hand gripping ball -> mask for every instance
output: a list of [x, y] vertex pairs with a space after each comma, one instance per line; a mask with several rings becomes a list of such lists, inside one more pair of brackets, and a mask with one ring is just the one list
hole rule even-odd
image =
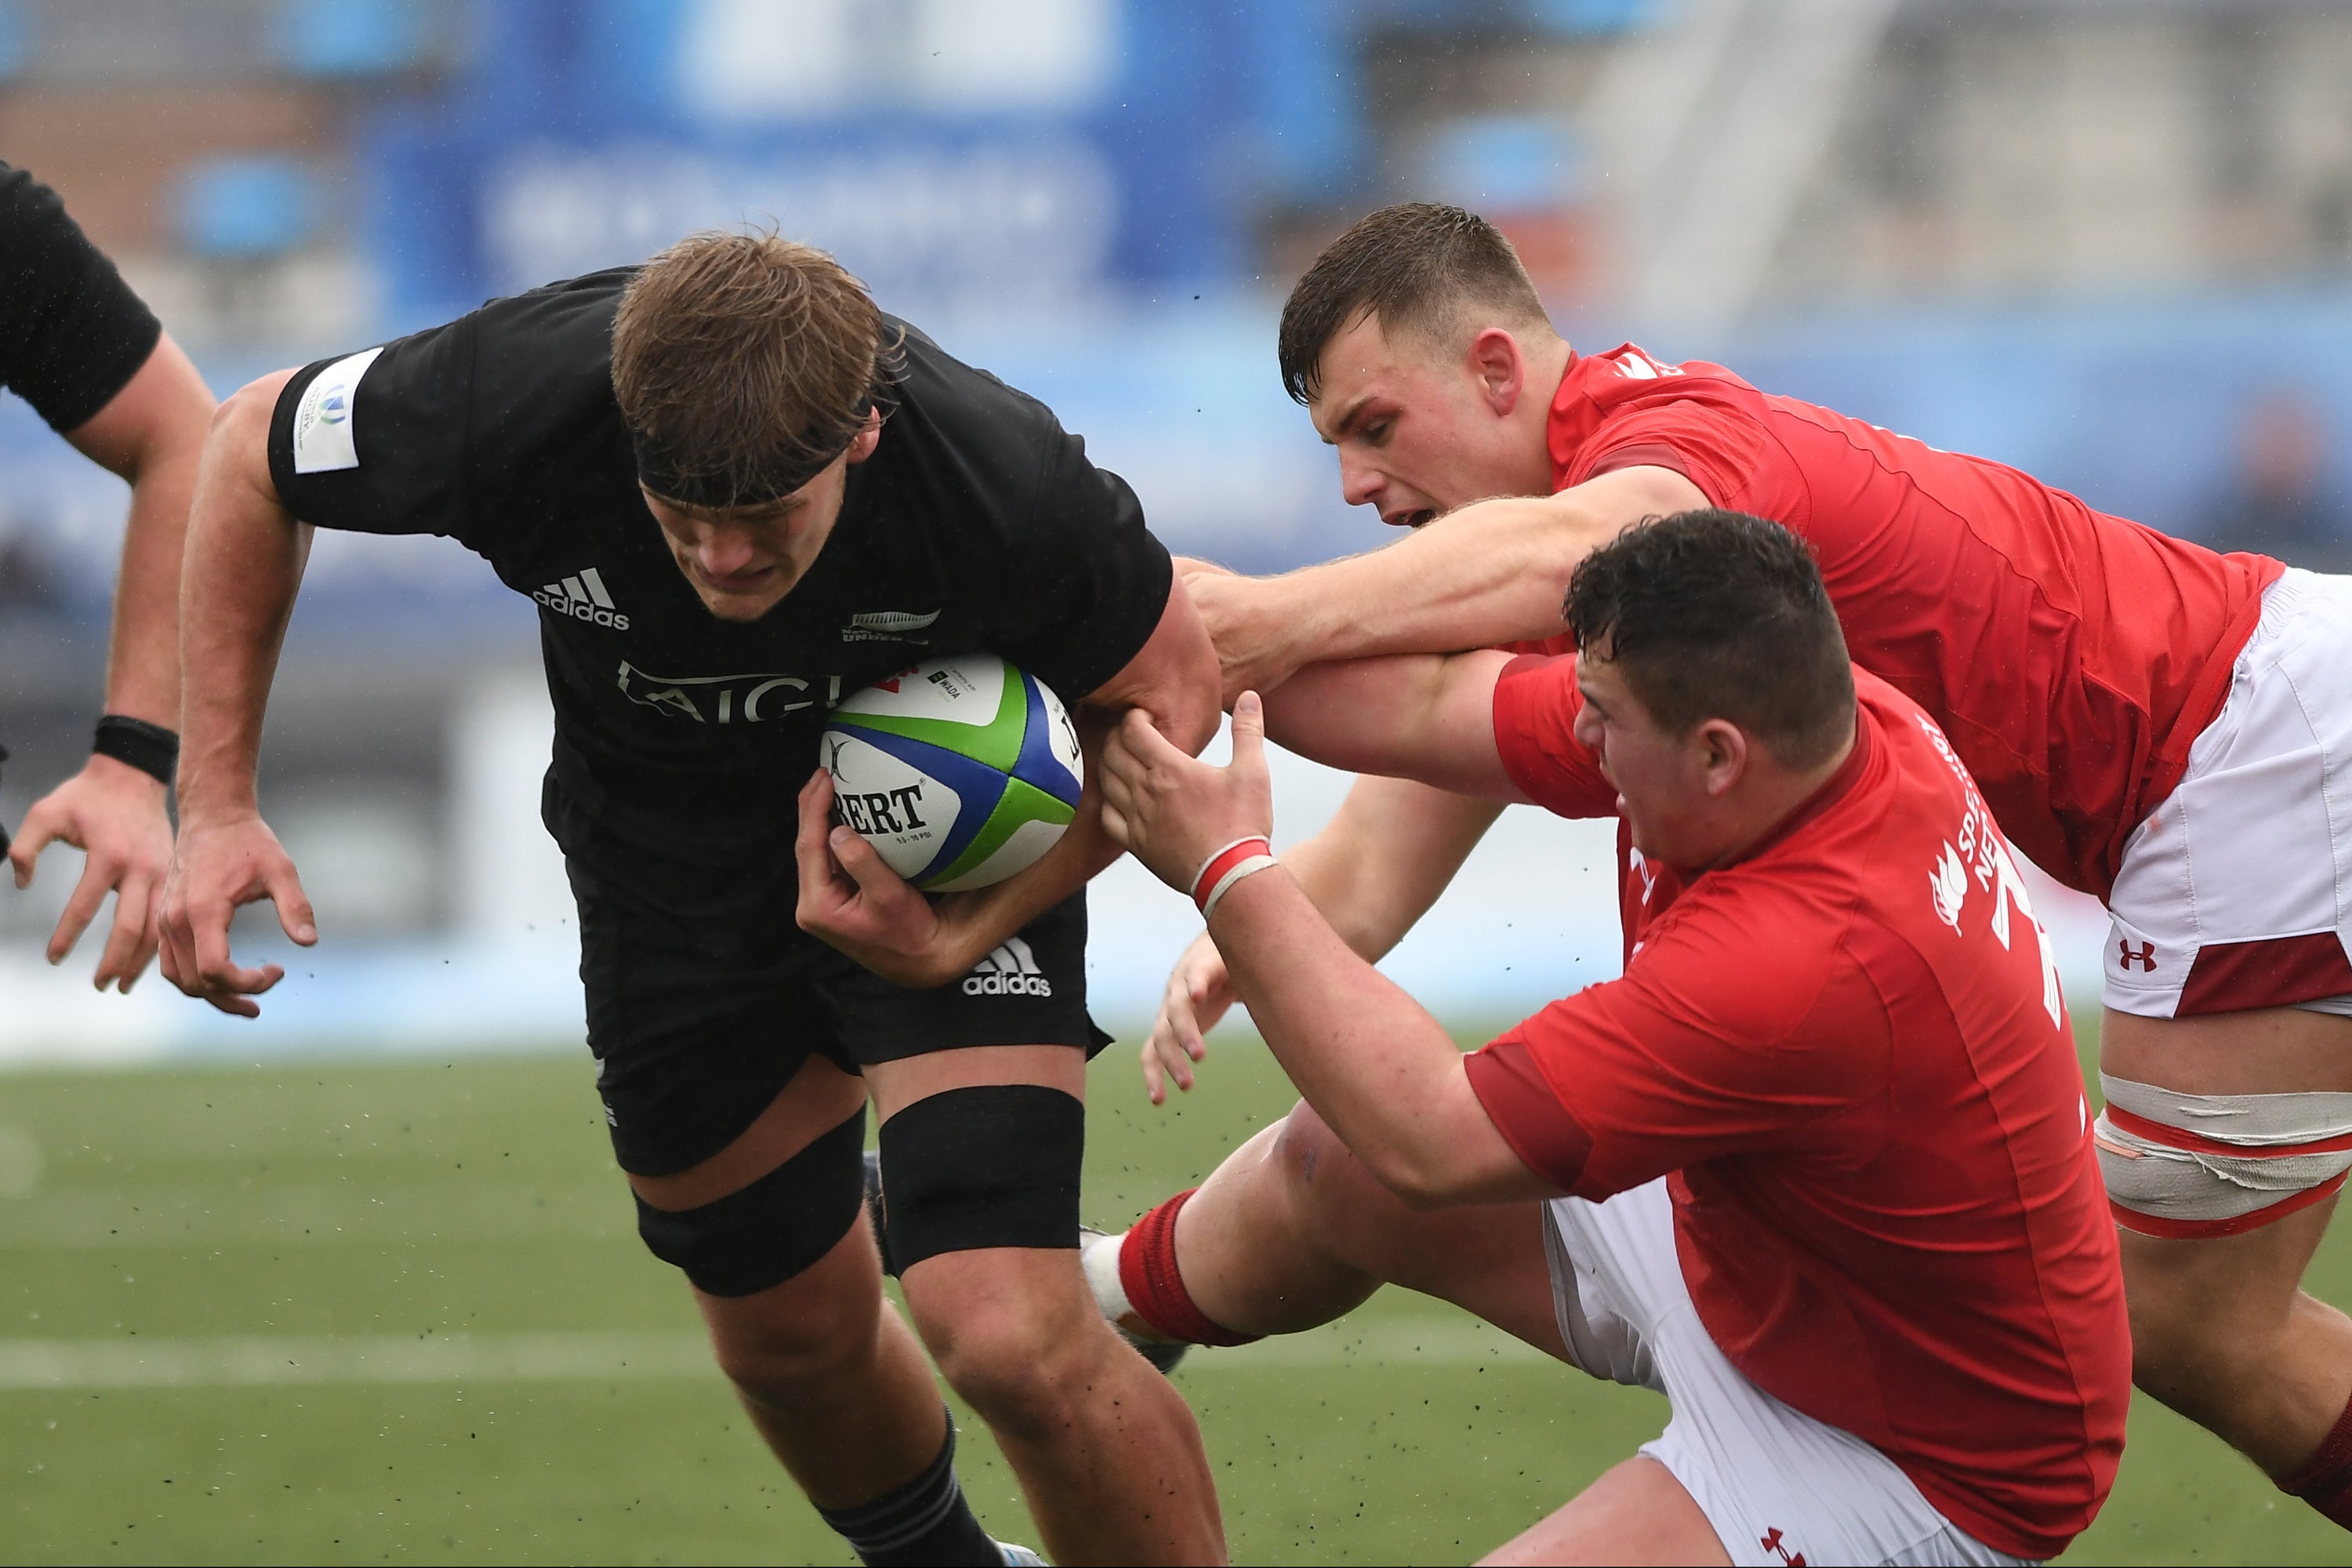
[[977, 653], [930, 659], [865, 689], [836, 705], [822, 739], [822, 758], [834, 781], [835, 818], [860, 832], [894, 870], [927, 892], [982, 888], [1013, 876], [1044, 856], [1067, 829], [1080, 798], [1084, 765], [1075, 729], [1062, 700], [1042, 682], [993, 654]]

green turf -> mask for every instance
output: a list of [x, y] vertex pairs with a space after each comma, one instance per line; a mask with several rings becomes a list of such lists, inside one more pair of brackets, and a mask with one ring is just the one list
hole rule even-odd
[[[583, 1061], [544, 1058], [0, 1078], [0, 1366], [18, 1341], [123, 1346], [248, 1339], [434, 1346], [449, 1337], [611, 1332], [676, 1352], [696, 1323], [674, 1276], [642, 1254]], [[0, 1392], [0, 1561], [848, 1561], [765, 1457], [715, 1375], [596, 1376], [574, 1378]], [[1179, 1376], [1202, 1416], [1240, 1561], [1462, 1561], [1501, 1541], [1655, 1432], [1662, 1403], [1524, 1358], [1415, 1364], [1412, 1346], [1443, 1310], [1390, 1292], [1355, 1316], [1345, 1335], [1403, 1341], [1354, 1364], [1274, 1357], [1200, 1366]], [[2116, 1498], [2069, 1561], [2341, 1562], [2347, 1542], [2207, 1436], [2142, 1402]], [[1123, 1049], [1096, 1067], [1087, 1205], [1116, 1223], [1194, 1178], [1289, 1098], [1262, 1050], [1232, 1045], [1211, 1058], [1202, 1091], [1166, 1112], [1147, 1106]], [[986, 1436], [968, 1420], [963, 1468], [971, 1493], [998, 1532], [1023, 1539], [1029, 1526]], [[2352, 1300], [2352, 1246], [2326, 1251], [2315, 1279], [2324, 1294]]]

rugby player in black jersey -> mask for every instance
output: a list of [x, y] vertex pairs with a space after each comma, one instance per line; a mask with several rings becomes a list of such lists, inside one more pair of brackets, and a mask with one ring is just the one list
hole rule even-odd
[[[164, 914], [164, 970], [184, 990], [248, 1016], [280, 970], [234, 963], [226, 936], [234, 907], [268, 897], [298, 943], [318, 934], [293, 867], [257, 812], [254, 776], [265, 701], [311, 526], [455, 536], [538, 605], [557, 733], [541, 805], [578, 899], [589, 1034], [612, 1135], [649, 1248], [687, 1273], [723, 1366], [772, 1447], [823, 1514], [870, 1563], [998, 1561], [956, 1485], [950, 1428], [915, 1337], [887, 1305], [861, 1197], [866, 1101], [878, 1111], [890, 1253], [922, 1342], [999, 1437], [1052, 1553], [1063, 1561], [1204, 1562], [1222, 1558], [1222, 1530], [1198, 1432], [1181, 1399], [1099, 1321], [1076, 1251], [1084, 1061], [1104, 1037], [1085, 1011], [1085, 880], [1115, 858], [1090, 787], [1076, 825], [1037, 866], [989, 889], [925, 900], [845, 828], [830, 843], [816, 742], [830, 702], [924, 657], [986, 648], [1025, 667], [1098, 721], [1137, 707], [1188, 751], [1214, 732], [1216, 658], [1134, 495], [1038, 405], [878, 311], [857, 281], [823, 254], [769, 236], [691, 237], [647, 264], [562, 282], [364, 353], [263, 378], [225, 404], [205, 457], [186, 562], [187, 704], [181, 837]], [[1018, 990], [953, 984], [1017, 935], [1039, 973]]]
[[3, 825], [0, 838], [19, 889], [31, 886], [42, 849], [60, 840], [86, 851], [83, 870], [46, 949], [52, 964], [63, 961], [113, 890], [118, 905], [94, 983], [128, 991], [156, 952], [155, 920], [173, 842], [165, 796], [175, 762], [179, 703], [178, 585], [184, 523], [214, 400], [200, 375], [151, 311], [68, 215], [55, 193], [26, 172], [0, 163], [0, 385], [18, 395], [82, 454], [132, 485], [106, 670], [104, 708], [89, 763], [30, 807], [13, 845]]

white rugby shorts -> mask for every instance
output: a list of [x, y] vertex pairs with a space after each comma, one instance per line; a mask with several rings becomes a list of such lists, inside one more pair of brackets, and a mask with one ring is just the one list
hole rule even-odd
[[1548, 1203], [1545, 1234], [1558, 1323], [1580, 1367], [1594, 1376], [1664, 1393], [1673, 1414], [1664, 1433], [1639, 1451], [1663, 1463], [1698, 1504], [1735, 1563], [1781, 1568], [1800, 1560], [1814, 1564], [2012, 1564], [2028, 1561], [1993, 1550], [1945, 1518], [1891, 1459], [1862, 1439], [1798, 1411], [1759, 1387], [1728, 1362], [1701, 1322], [1684, 1282], [1674, 1237], [1671, 1201], [1663, 1178], [1597, 1204], [1571, 1197]]
[[2119, 1012], [2162, 1019], [2287, 1005], [2352, 1016], [2352, 578], [2290, 568], [2264, 592], [2260, 623], [2237, 658], [2225, 706], [2191, 745], [2184, 777], [2127, 839], [2109, 905], [2113, 921], [2104, 955], [2104, 1005]]

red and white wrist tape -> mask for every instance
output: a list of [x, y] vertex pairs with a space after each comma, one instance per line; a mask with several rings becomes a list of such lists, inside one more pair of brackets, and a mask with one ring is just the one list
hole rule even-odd
[[1205, 921], [1228, 889], [1251, 874], [1276, 865], [1269, 841], [1262, 837], [1248, 837], [1234, 841], [1210, 854], [1192, 881], [1192, 895]]

